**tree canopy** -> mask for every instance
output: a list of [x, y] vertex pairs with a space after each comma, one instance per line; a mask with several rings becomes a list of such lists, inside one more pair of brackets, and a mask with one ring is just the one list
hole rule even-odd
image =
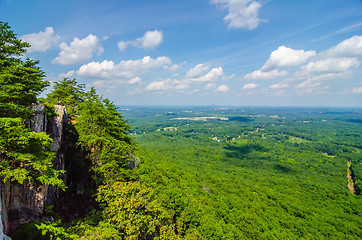
[[30, 108], [31, 104], [37, 102], [37, 95], [43, 91], [49, 84], [46, 80], [43, 79], [45, 73], [36, 65], [40, 62], [27, 58], [24, 62], [20, 57], [26, 52], [26, 48], [30, 46], [29, 44], [18, 39], [7, 23], [0, 22], [0, 110], [1, 108], [0, 117], [20, 117], [24, 119], [28, 119], [32, 116], [32, 112]]
[[52, 104], [56, 104], [60, 101], [63, 106], [66, 106], [67, 110], [67, 112], [71, 114], [75, 112], [76, 110], [76, 106], [77, 106], [83, 101], [84, 91], [84, 84], [78, 84], [76, 80], [77, 79], [73, 79], [65, 78], [56, 83], [55, 81], [52, 91], [48, 94], [46, 100], [47, 98], [48, 103]]
[[52, 162], [54, 158], [54, 153], [50, 152], [50, 147], [52, 139], [44, 133], [39, 133], [33, 132], [26, 126], [25, 121], [30, 120], [33, 116], [31, 108], [32, 104], [37, 102], [37, 95], [43, 91], [46, 86], [48, 86], [48, 82], [43, 79], [44, 75], [43, 71], [36, 65], [39, 62], [28, 59], [21, 61], [21, 56], [26, 52], [26, 48], [31, 45], [18, 39], [7, 23], [0, 22], [0, 124], [0, 175], [4, 181], [8, 179], [22, 183], [27, 180], [43, 184], [49, 184], [64, 187], [63, 182], [59, 179], [59, 175], [64, 171], [54, 170]]

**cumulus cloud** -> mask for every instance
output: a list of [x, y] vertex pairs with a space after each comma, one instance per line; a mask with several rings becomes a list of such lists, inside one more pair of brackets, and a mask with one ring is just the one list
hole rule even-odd
[[173, 64], [170, 68], [170, 70], [175, 71], [177, 70], [186, 63], [185, 60], [184, 62], [177, 64]]
[[59, 74], [59, 77], [62, 78], [69, 78], [74, 77], [75, 73], [75, 71], [73, 70], [69, 71], [67, 73], [63, 73]]
[[109, 61], [105, 60], [104, 61], [100, 63], [98, 62], [91, 62], [87, 64], [81, 66], [77, 72], [78, 75], [83, 76], [96, 77], [105, 78], [109, 78], [111, 74], [110, 73], [115, 69], [115, 65], [113, 61]]
[[168, 79], [164, 80], [160, 80], [151, 82], [146, 88], [146, 90], [153, 91], [163, 91], [172, 89], [175, 84], [179, 83], [179, 81], [172, 79]]
[[187, 89], [191, 89], [189, 92], [190, 93], [194, 90], [193, 86], [197, 85], [199, 86], [205, 83], [204, 90], [209, 90], [213, 89], [215, 93], [216, 92], [225, 92], [229, 90], [229, 89], [226, 85], [222, 85], [218, 86], [215, 82], [220, 81], [225, 77], [222, 67], [216, 67], [212, 68], [206, 64], [198, 64], [193, 68], [188, 71], [183, 78], [177, 79], [173, 79], [169, 78], [165, 80], [161, 79], [152, 82], [146, 86], [145, 90], [151, 91], [155, 91], [158, 93], [162, 93], [162, 91], [169, 90], [167, 91], [174, 90], [180, 92], [180, 93]]
[[120, 51], [123, 51], [128, 47], [129, 43], [130, 42], [121, 41], [119, 42], [118, 43], [118, 47]]
[[361, 57], [362, 55], [362, 36], [354, 36], [350, 38], [345, 40], [333, 47], [321, 53], [321, 56], [337, 58], [335, 57]]
[[265, 64], [261, 69], [262, 70], [267, 70], [274, 69], [282, 67], [286, 67], [297, 66], [304, 63], [311, 57], [316, 55], [316, 51], [312, 51], [296, 50], [284, 46], [280, 46], [279, 48], [271, 53], [269, 58]]
[[151, 49], [156, 47], [162, 43], [163, 41], [163, 35], [162, 31], [155, 30], [153, 31], [147, 31], [142, 38], [137, 39], [135, 44], [143, 48], [149, 48]]
[[198, 77], [192, 78], [187, 78], [186, 81], [191, 82], [209, 82], [216, 81], [223, 77], [224, 75], [223, 68], [221, 67], [214, 67], [216, 68], [212, 68], [210, 71], [203, 75]]
[[297, 93], [300, 95], [303, 94], [317, 93], [318, 94], [324, 94], [329, 87], [323, 83], [323, 81], [335, 79], [347, 79], [353, 76], [351, 69], [359, 67], [359, 63], [357, 58], [328, 58], [312, 62], [311, 62], [306, 65], [301, 67], [300, 71], [296, 72], [296, 76], [300, 76], [305, 80], [294, 87], [297, 89], [303, 89], [303, 91]]
[[60, 38], [60, 36], [55, 34], [54, 31], [53, 27], [46, 27], [45, 31], [44, 32], [40, 31], [39, 33], [26, 34], [22, 36], [21, 37], [22, 40], [26, 42], [30, 43], [31, 47], [29, 48], [27, 52], [45, 52], [56, 44]]
[[229, 87], [225, 85], [221, 85], [216, 89], [213, 91], [218, 92], [225, 92], [229, 91]]
[[[362, 36], [354, 36], [339, 43], [325, 51], [318, 53], [314, 51], [309, 51], [292, 49], [281, 45], [277, 50], [273, 51], [265, 63], [260, 69], [245, 75], [244, 79], [271, 79], [288, 75], [289, 78], [278, 83], [272, 84], [265, 90], [278, 89], [283, 89], [289, 87], [291, 82], [295, 82], [295, 88], [298, 95], [315, 93], [316, 94], [326, 94], [329, 87], [328, 82], [339, 80], [349, 81], [358, 76], [360, 69], [362, 53]], [[358, 93], [359, 88], [350, 88], [344, 92], [350, 92]]]
[[362, 86], [360, 87], [355, 87], [352, 89], [352, 93], [361, 94], [362, 94]]
[[99, 39], [95, 35], [90, 34], [85, 39], [74, 38], [72, 42], [68, 45], [64, 42], [59, 45], [59, 47], [61, 50], [58, 57], [52, 60], [52, 63], [64, 65], [68, 65], [77, 64], [88, 60], [95, 54], [99, 55], [103, 54], [104, 50], [100, 43]]
[[242, 28], [250, 30], [257, 28], [261, 22], [266, 22], [267, 20], [258, 18], [258, 12], [262, 6], [260, 2], [253, 0], [211, 0], [210, 2], [213, 4], [217, 4], [224, 8], [228, 10], [228, 14], [224, 17], [224, 21], [228, 23], [228, 28]]
[[186, 77], [189, 78], [198, 78], [200, 77], [210, 70], [210, 66], [207, 64], [198, 64], [193, 68], [189, 70], [186, 74]]
[[118, 47], [120, 51], [124, 51], [127, 47], [131, 45], [131, 46], [138, 47], [146, 49], [153, 49], [158, 46], [163, 42], [163, 35], [162, 31], [155, 30], [153, 31], [148, 31], [140, 38], [135, 39], [137, 40], [127, 41], [122, 41], [118, 42]]
[[311, 62], [306, 65], [301, 67], [301, 72], [311, 73], [338, 72], [349, 70], [349, 69], [359, 67], [360, 63], [357, 58], [326, 58], [328, 59], [324, 59], [313, 62]]
[[106, 60], [102, 62], [91, 62], [87, 64], [81, 66], [77, 72], [78, 75], [82, 76], [104, 78], [113, 78], [118, 77], [131, 78], [135, 77], [140, 74], [144, 74], [146, 72], [151, 69], [160, 68], [166, 65], [170, 65], [172, 63], [170, 58], [164, 56], [160, 57], [154, 59], [149, 56], [146, 56], [141, 59], [135, 60], [123, 60], [116, 64], [112, 61], [108, 61]]
[[300, 77], [305, 80], [296, 86], [296, 88], [301, 89], [305, 89], [304, 93], [324, 93], [328, 87], [323, 81], [337, 79], [345, 80], [351, 78], [355, 74], [355, 70], [360, 67], [360, 62], [358, 57], [362, 55], [362, 40], [361, 36], [355, 36], [341, 42], [335, 46], [325, 51], [320, 53], [311, 61], [305, 65], [300, 67], [299, 71], [295, 73], [295, 77]]
[[286, 71], [280, 71], [276, 69], [274, 69], [274, 70], [266, 72], [259, 70], [257, 70], [251, 73], [244, 76], [245, 79], [272, 79], [278, 77], [284, 76], [288, 74], [288, 72]]
[[131, 85], [135, 85], [140, 83], [141, 81], [142, 80], [138, 77], [134, 77], [136, 78], [133, 78], [127, 82]]
[[247, 83], [249, 84], [245, 84], [242, 88], [243, 90], [248, 89], [253, 89], [257, 87], [259, 85], [255, 83]]

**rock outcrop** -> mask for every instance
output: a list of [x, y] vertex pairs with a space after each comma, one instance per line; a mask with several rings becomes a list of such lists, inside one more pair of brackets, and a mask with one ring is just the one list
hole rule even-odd
[[[4, 232], [7, 233], [17, 228], [20, 224], [35, 220], [46, 220], [44, 216], [44, 211], [46, 204], [52, 204], [57, 194], [58, 190], [54, 187], [45, 185], [37, 186], [27, 182], [20, 184], [8, 181], [4, 183], [0, 182], [1, 211], [1, 215]], [[51, 150], [56, 153], [56, 157], [54, 161], [54, 165], [55, 169], [65, 169], [64, 156], [64, 152], [62, 152], [63, 136], [63, 126], [67, 119], [67, 115], [64, 107], [59, 105], [55, 106], [56, 117], [55, 115], [51, 122], [50, 126], [47, 119], [45, 109], [43, 105], [34, 105], [35, 115], [32, 121], [30, 121], [30, 128], [36, 132], [47, 132], [53, 139]], [[0, 240], [2, 240], [1, 235]]]

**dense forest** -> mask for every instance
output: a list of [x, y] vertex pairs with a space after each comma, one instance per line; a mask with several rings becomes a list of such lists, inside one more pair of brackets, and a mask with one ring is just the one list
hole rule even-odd
[[[361, 109], [275, 108], [229, 107], [180, 107], [158, 108], [124, 107], [123, 113], [134, 127], [133, 136], [140, 142], [142, 162], [137, 170], [140, 179], [153, 187], [161, 204], [170, 212], [177, 231], [181, 235], [193, 232], [203, 239], [353, 239], [360, 238], [362, 233], [360, 187], [361, 177], [362, 141]], [[348, 172], [352, 175], [352, 179], [348, 179]]]
[[[83, 215], [65, 217], [57, 204], [47, 206], [45, 214], [51, 216], [50, 221], [24, 223], [18, 230], [9, 235], [14, 239], [358, 239], [362, 237], [362, 204], [360, 195], [362, 184], [362, 109], [317, 108], [187, 107], [118, 107], [108, 99], [97, 94], [94, 88], [88, 90], [74, 79], [62, 79], [52, 85], [49, 93], [43, 99], [38, 96], [51, 84], [44, 80], [45, 73], [41, 70], [36, 61], [21, 58], [30, 45], [18, 39], [7, 23], [0, 22], [0, 174], [2, 182], [11, 181], [20, 183], [31, 182], [36, 185], [46, 184], [55, 186], [64, 193], [62, 205], [69, 204], [73, 195], [67, 193], [73, 191], [72, 186], [62, 180], [65, 174], [77, 176], [87, 183], [84, 195], [93, 200]], [[32, 104], [45, 104], [49, 117], [54, 115], [54, 105], [59, 104], [65, 107], [69, 116], [65, 128], [68, 138], [75, 142], [72, 154], [73, 173], [55, 169], [53, 165], [54, 153], [50, 151], [51, 139], [45, 132], [38, 133], [31, 131], [27, 123], [33, 117]]]

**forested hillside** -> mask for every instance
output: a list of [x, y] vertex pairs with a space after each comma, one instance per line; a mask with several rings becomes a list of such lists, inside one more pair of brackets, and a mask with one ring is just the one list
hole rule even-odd
[[[169, 212], [179, 234], [194, 232], [202, 239], [357, 239], [361, 237], [362, 231], [360, 187], [361, 177], [362, 141], [361, 109], [250, 108], [234, 107], [227, 108], [207, 107], [153, 108], [131, 108], [123, 111], [134, 127], [134, 136], [140, 142], [142, 161], [137, 171], [141, 180], [152, 186], [157, 194], [157, 199]], [[348, 171], [352, 171], [353, 181], [347, 178]], [[354, 188], [350, 190], [347, 185], [354, 183]]]

